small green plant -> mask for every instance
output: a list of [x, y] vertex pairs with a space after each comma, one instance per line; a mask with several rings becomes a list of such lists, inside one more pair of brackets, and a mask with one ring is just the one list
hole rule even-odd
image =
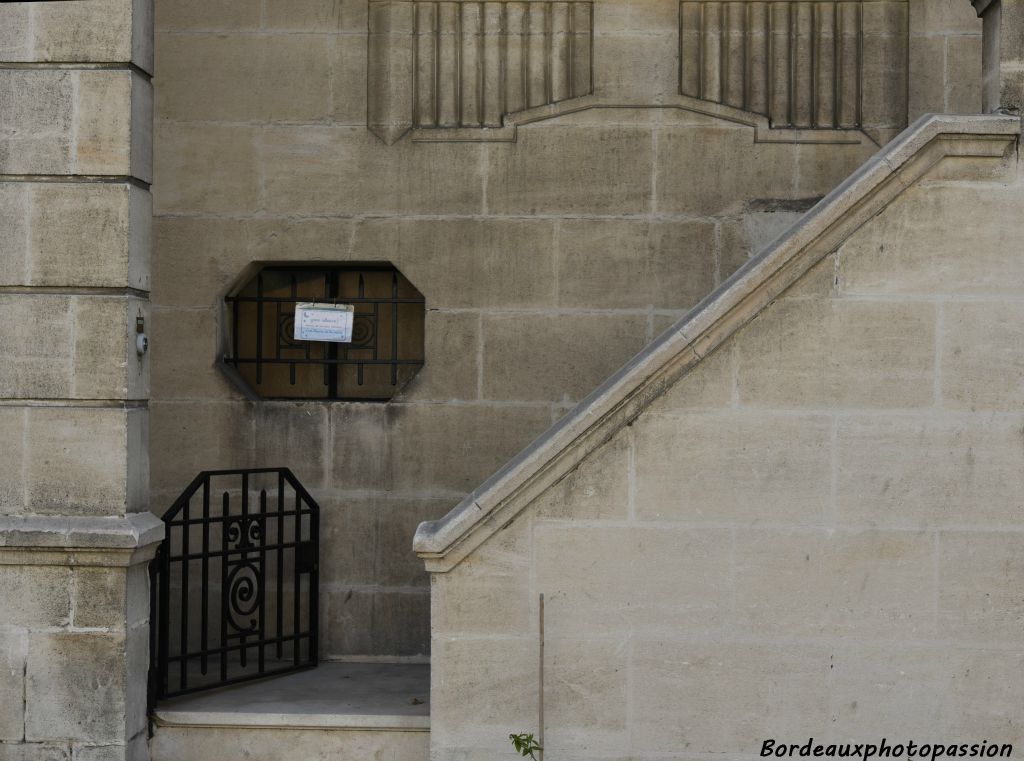
[[535, 738], [533, 733], [521, 733], [519, 734], [510, 734], [509, 737], [516, 751], [523, 757], [528, 757], [536, 761], [535, 752], [543, 750]]

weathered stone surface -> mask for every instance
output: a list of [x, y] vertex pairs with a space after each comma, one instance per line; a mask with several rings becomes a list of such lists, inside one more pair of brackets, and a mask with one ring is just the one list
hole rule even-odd
[[149, 138], [149, 125], [138, 119], [132, 128], [133, 109], [151, 97], [150, 85], [128, 70], [56, 70], [15, 68], [0, 71], [0, 104], [4, 115], [0, 125], [6, 135], [0, 143], [0, 172], [11, 174], [51, 174], [132, 175], [149, 182], [152, 178], [151, 166], [145, 147]]
[[[720, 630], [726, 614], [716, 601], [731, 590], [731, 531], [720, 529], [629, 528], [578, 527], [538, 524], [534, 541], [536, 586], [546, 594], [547, 629], [551, 636], [577, 636], [581, 631], [592, 635], [639, 631], [666, 631], [704, 633]], [[586, 573], [566, 574], [567, 568], [588, 569]], [[609, 611], [621, 612], [610, 616]]]
[[1023, 306], [1013, 302], [948, 303], [944, 308], [944, 333], [942, 343], [942, 405], [952, 409], [981, 410], [1019, 410], [1024, 391], [1020, 381], [1024, 374], [1024, 351], [1021, 346]]
[[0, 270], [2, 285], [117, 287], [149, 288], [150, 204], [149, 193], [127, 184], [45, 183], [10, 183], [0, 187], [0, 215], [11, 234], [6, 236], [3, 245], [4, 264]]
[[1012, 525], [1024, 520], [1022, 510], [1002, 499], [1005, 487], [1024, 468], [1024, 454], [1020, 445], [1020, 420], [946, 416], [929, 419], [908, 418], [882, 419], [866, 416], [839, 419], [837, 433], [837, 463], [836, 512], [843, 522], [909, 526], [962, 524], [987, 525]]
[[336, 214], [340, 209], [350, 213], [474, 213], [482, 210], [482, 181], [478, 146], [462, 144], [413, 144], [406, 140], [388, 147], [362, 127], [305, 127], [300, 130], [272, 126], [262, 132], [260, 159], [263, 174], [264, 204], [268, 210], [285, 214]]
[[938, 626], [950, 636], [976, 641], [1018, 643], [1018, 625], [1024, 604], [1016, 589], [1016, 581], [1024, 572], [1024, 556], [1021, 551], [1024, 540], [1018, 533], [982, 532], [949, 532], [940, 533], [938, 549]]
[[[210, 125], [174, 125], [173, 129], [167, 124], [158, 121], [155, 133], [154, 173], [159, 179], [153, 205], [156, 214], [179, 211], [199, 211], [212, 213], [253, 211], [258, 207], [260, 190], [256, 160], [255, 130], [249, 127]], [[195, 182], [197, 176], [205, 177], [203, 182]]]
[[163, 728], [159, 729], [153, 745], [153, 757], [165, 761], [191, 761], [215, 749], [223, 749], [223, 753], [239, 753], [255, 761], [271, 761], [294, 754], [311, 761], [327, 761], [332, 758], [344, 757], [359, 758], [386, 758], [390, 761], [421, 761], [428, 753], [429, 733], [417, 731], [399, 731], [349, 730], [329, 732], [315, 729], [288, 730], [220, 727], [200, 732], [193, 728]]
[[144, 509], [147, 504], [148, 459], [144, 451], [128, 447], [144, 443], [148, 412], [141, 409], [36, 407], [28, 410], [25, 456], [25, 512], [42, 514], [117, 515]]
[[403, 390], [399, 398], [406, 400], [425, 401], [474, 400], [479, 398], [480, 373], [479, 360], [482, 339], [480, 327], [481, 316], [475, 313], [447, 312], [428, 310], [426, 314], [425, 335], [425, 365]]
[[[538, 401], [563, 398], [567, 400], [579, 399], [641, 349], [646, 339], [646, 318], [636, 315], [533, 315], [510, 314], [483, 317], [483, 344], [485, 348], [482, 375], [482, 394], [485, 399], [507, 401]], [[599, 353], [592, 350], [597, 344], [603, 348]], [[546, 372], [538, 372], [538, 367], [546, 367]]]
[[148, 315], [148, 303], [138, 299], [121, 297], [9, 294], [0, 296], [0, 301], [9, 317], [0, 328], [0, 346], [11, 360], [0, 372], [0, 396], [16, 399], [136, 399], [148, 396], [149, 376], [147, 358], [138, 356], [135, 347], [135, 317]]
[[552, 519], [587, 520], [623, 519], [629, 515], [630, 505], [631, 437], [625, 434], [619, 434], [564, 478], [545, 492], [538, 500], [535, 509], [538, 517]]
[[731, 405], [734, 391], [735, 355], [732, 347], [727, 347], [710, 355], [692, 369], [677, 383], [667, 390], [665, 394], [655, 401], [650, 408], [652, 413], [669, 413], [682, 410], [708, 408], [723, 408]]
[[772, 310], [745, 329], [738, 343], [738, 384], [741, 403], [764, 407], [777, 406], [809, 407], [856, 406], [871, 408], [920, 407], [931, 404], [933, 396], [933, 375], [935, 344], [935, 306], [918, 302], [902, 303], [820, 299], [783, 299]]
[[493, 537], [487, 546], [453, 573], [435, 578], [431, 590], [431, 625], [435, 631], [458, 635], [528, 635], [532, 629], [532, 622], [527, 614], [533, 602], [530, 593], [530, 548], [529, 523], [524, 522]]
[[829, 499], [829, 482], [821, 476], [830, 470], [832, 422], [825, 416], [762, 415], [744, 412], [651, 416], [637, 433], [636, 510], [638, 519], [665, 521], [768, 521], [793, 520], [814, 524], [824, 516]]
[[152, 9], [149, 0], [91, 0], [73, 5], [7, 4], [0, 6], [0, 29], [4, 30], [0, 39], [0, 60], [12, 62], [132, 62], [147, 71], [152, 71], [153, 55], [151, 40], [152, 30]]
[[27, 743], [0, 743], [0, 760], [5, 761], [70, 761], [72, 752], [67, 744]]
[[563, 127], [554, 122], [520, 129], [516, 145], [491, 145], [484, 148], [488, 167], [487, 194], [489, 208], [499, 213], [514, 214], [593, 213], [634, 214], [650, 210], [652, 201], [650, 177], [653, 169], [650, 130], [646, 129]]
[[254, 446], [251, 402], [224, 402], [220, 403], [155, 401], [151, 403], [152, 431], [149, 448], [153, 454], [152, 487], [157, 490], [168, 490], [172, 499], [202, 470], [243, 468], [249, 466]]
[[13, 630], [0, 633], [0, 699], [0, 705], [4, 706], [0, 714], [0, 741], [21, 741], [24, 735], [24, 673], [28, 639], [24, 631]]
[[[911, 189], [882, 213], [874, 224], [861, 230], [840, 249], [838, 262], [843, 293], [871, 295], [938, 293], [977, 296], [1018, 294], [1024, 282], [1024, 264], [1005, 254], [1006, 249], [1016, 244], [1013, 230], [1000, 223], [1020, 202], [1015, 193], [994, 197], [986, 188], [964, 184], [948, 186], [926, 186]], [[935, 219], [947, 219], [950, 225], [936, 226]]]
[[394, 489], [421, 490], [424, 484], [431, 484], [435, 490], [460, 493], [470, 490], [544, 430], [550, 422], [550, 413], [545, 405], [496, 406], [484, 404], [471, 404], [448, 406], [428, 404], [393, 405], [390, 430], [391, 442], [391, 456], [388, 465], [392, 485]]
[[218, 398], [223, 399], [239, 398], [240, 394], [217, 366], [220, 359], [220, 332], [216, 313], [211, 309], [158, 309], [153, 312], [150, 336], [154, 350], [152, 354], [152, 368], [154, 395], [166, 399]]
[[330, 405], [330, 439], [333, 458], [331, 464], [331, 478], [336, 487], [348, 490], [381, 488], [390, 490], [391, 428], [391, 412], [386, 408], [376, 405], [342, 403]]
[[[157, 89], [157, 107], [164, 118], [185, 121], [267, 121], [307, 122], [325, 119], [329, 105], [331, 69], [321, 63], [328, 59], [331, 39], [328, 35], [273, 35], [161, 34], [157, 40], [163, 64], [159, 76], [163, 85]], [[251, 83], [245, 88], [237, 87], [242, 79]], [[174, 50], [173, 56], [164, 51], [171, 46]]]
[[[821, 645], [788, 645], [736, 643], [707, 644], [651, 639], [634, 643], [633, 665], [645, 677], [632, 683], [635, 751], [666, 754], [686, 746], [693, 754], [710, 752], [743, 754], [748, 748], [759, 747], [764, 738], [811, 736], [829, 723], [828, 698], [829, 648]], [[692, 696], [691, 700], [680, 700], [681, 693]]]
[[123, 568], [80, 568], [73, 571], [74, 614], [72, 624], [77, 627], [93, 627], [115, 629], [125, 629], [128, 623], [127, 612], [127, 574]]
[[793, 532], [753, 530], [737, 532], [735, 582], [738, 625], [750, 633], [784, 636], [855, 636], [882, 639], [908, 638], [927, 639], [935, 636], [934, 583], [934, 538], [926, 532], [877, 532], [835, 533], [803, 529]]
[[617, 220], [570, 220], [560, 224], [558, 235], [558, 304], [562, 307], [601, 309], [633, 309], [646, 307], [684, 309], [690, 308], [713, 288], [715, 271], [714, 226], [705, 222], [641, 222]]
[[[431, 668], [431, 742], [435, 747], [448, 748], [469, 747], [482, 756], [508, 753], [508, 726], [531, 726], [536, 716], [536, 683], [525, 679], [505, 680], [502, 675], [507, 673], [532, 674], [536, 668], [537, 644], [534, 637], [505, 637], [501, 638], [502, 664], [489, 657], [494, 647], [494, 640], [470, 639], [434, 640], [432, 655], [440, 660], [441, 668]], [[457, 689], [436, 689], [442, 685], [458, 685]]]
[[365, 220], [355, 231], [353, 258], [369, 261], [386, 259], [399, 268], [426, 297], [428, 308], [513, 308], [546, 307], [555, 305], [555, 285], [551, 277], [554, 266], [555, 224], [548, 220], [520, 219], [405, 219]]
[[168, 30], [181, 31], [247, 31], [260, 28], [262, 4], [257, 0], [181, 0], [177, 2], [168, 2], [164, 0], [156, 0], [156, 28], [160, 31]]
[[115, 743], [125, 739], [126, 697], [125, 693], [126, 669], [124, 636], [99, 633], [62, 633], [34, 634], [29, 643], [26, 677], [26, 741], [80, 740]]

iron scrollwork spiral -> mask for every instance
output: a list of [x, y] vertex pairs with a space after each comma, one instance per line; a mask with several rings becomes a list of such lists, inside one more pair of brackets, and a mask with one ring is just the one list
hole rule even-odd
[[233, 548], [243, 550], [239, 558], [230, 562], [227, 579], [228, 622], [238, 635], [246, 636], [257, 632], [257, 622], [256, 615], [264, 597], [261, 585], [261, 576], [258, 562], [249, 558], [246, 549], [256, 547], [262, 538], [262, 529], [260, 521], [254, 518], [244, 519], [240, 518], [229, 523], [227, 529], [227, 537]]

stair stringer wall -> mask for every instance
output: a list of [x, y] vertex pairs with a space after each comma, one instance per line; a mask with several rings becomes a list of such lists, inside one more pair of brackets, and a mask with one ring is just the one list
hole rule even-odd
[[1024, 185], [1016, 180], [1016, 120], [1003, 117], [932, 117], [922, 119], [443, 520], [421, 526], [415, 545], [432, 573], [432, 761], [493, 758], [508, 753], [508, 733], [537, 730], [537, 597], [546, 595], [546, 753], [561, 759], [751, 757], [764, 740], [970, 742], [1020, 743], [1024, 637], [1021, 633], [1024, 523], [1018, 504], [1024, 460], [1021, 376], [1024, 371], [1024, 264], [1016, 244]]

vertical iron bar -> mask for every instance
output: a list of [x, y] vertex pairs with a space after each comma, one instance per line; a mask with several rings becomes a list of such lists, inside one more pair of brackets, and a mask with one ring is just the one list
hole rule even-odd
[[257, 313], [256, 336], [256, 381], [259, 385], [262, 381], [263, 330], [263, 277], [262, 272], [257, 276], [257, 300], [256, 305]]
[[227, 680], [228, 634], [227, 630], [228, 622], [228, 544], [230, 507], [229, 502], [229, 491], [224, 491], [222, 501], [222, 542], [221, 585], [220, 595], [221, 601], [221, 650], [220, 673], [222, 682]]
[[392, 331], [391, 370], [391, 386], [397, 385], [398, 375], [398, 300], [398, 286], [397, 271], [392, 271], [392, 323], [391, 327]]
[[161, 697], [168, 691], [170, 679], [169, 674], [169, 635], [170, 625], [169, 612], [170, 582], [170, 564], [171, 530], [169, 526], [162, 547], [161, 568], [160, 577], [161, 575], [159, 617], [160, 624], [159, 637], [159, 652], [158, 657], [159, 671], [157, 696]]
[[240, 329], [240, 303], [236, 298], [232, 303], [232, 357], [235, 361], [235, 367], [238, 367], [237, 359], [239, 359]]
[[[239, 559], [239, 569], [243, 568], [248, 560], [248, 496], [249, 482], [248, 473], [243, 471], [242, 476], [241, 511], [241, 517], [239, 523], [239, 545], [242, 549]], [[243, 628], [240, 633], [240, 665], [243, 670], [247, 667], [247, 649], [245, 629]]]
[[[364, 273], [360, 272], [358, 280], [358, 297], [362, 300], [365, 296], [365, 286]], [[360, 362], [357, 366], [357, 385], [362, 386], [364, 382], [364, 364]]]
[[266, 598], [265, 590], [266, 586], [266, 528], [267, 506], [267, 494], [265, 489], [261, 489], [259, 503], [260, 516], [258, 524], [260, 528], [259, 537], [260, 541], [259, 554], [259, 582], [256, 589], [258, 610], [258, 626], [257, 639], [259, 643], [258, 656], [258, 671], [262, 674], [265, 670], [265, 646], [264, 641], [266, 637], [266, 608], [265, 604]]
[[278, 480], [277, 553], [276, 632], [276, 658], [281, 661], [283, 655], [283, 593], [284, 539], [284, 472], [279, 470]]
[[188, 631], [189, 596], [189, 580], [190, 520], [190, 497], [184, 501], [182, 513], [183, 522], [182, 531], [182, 555], [180, 625], [180, 638], [179, 649], [183, 657], [180, 663], [180, 671], [179, 678], [181, 691], [187, 689], [188, 656], [189, 652]]
[[200, 640], [202, 653], [201, 658], [201, 673], [205, 676], [208, 672], [208, 634], [209, 618], [208, 614], [209, 600], [209, 557], [210, 553], [209, 542], [210, 508], [209, 477], [203, 481], [202, 510], [203, 523], [202, 528], [202, 588], [201, 593], [202, 599]]
[[309, 512], [310, 526], [310, 542], [313, 554], [313, 559], [309, 580], [309, 629], [310, 633], [309, 658], [310, 663], [314, 666], [318, 664], [318, 649], [319, 593], [319, 514], [311, 508]]
[[295, 506], [293, 564], [293, 662], [296, 666], [300, 664], [301, 647], [301, 636], [302, 631], [300, 618], [301, 608], [301, 575], [299, 571], [299, 557], [302, 538], [302, 527], [301, 496], [298, 489], [295, 489]]

